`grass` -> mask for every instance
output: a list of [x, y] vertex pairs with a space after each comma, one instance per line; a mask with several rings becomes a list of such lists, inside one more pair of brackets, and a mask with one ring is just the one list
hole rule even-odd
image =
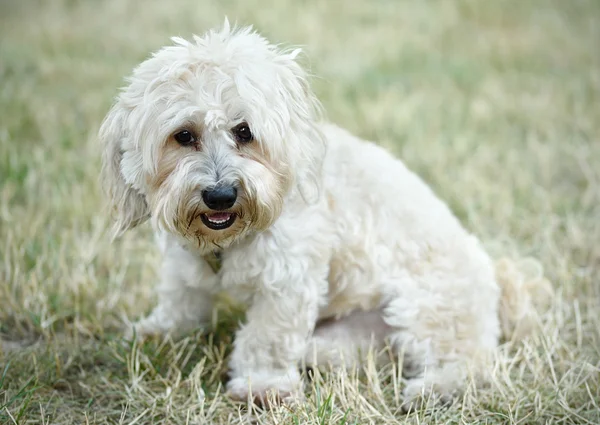
[[[88, 424], [247, 423], [276, 424], [463, 423], [600, 423], [600, 26], [600, 4], [595, 0], [414, 1], [234, 1], [35, 0], [0, 2], [0, 423]], [[389, 148], [424, 177], [495, 254], [537, 259], [557, 292], [551, 308], [543, 314], [541, 332], [510, 348], [510, 355], [496, 364], [491, 387], [468, 391], [465, 400], [449, 409], [403, 415], [399, 411], [401, 386], [397, 365], [376, 369], [367, 364], [366, 373], [318, 375], [309, 390], [306, 404], [254, 412], [222, 395], [232, 331], [242, 316], [224, 305], [215, 318], [220, 324], [215, 334], [195, 333], [179, 341], [149, 341], [141, 345], [123, 345], [119, 331], [125, 317], [134, 318], [150, 309], [158, 259], [146, 226], [111, 245], [98, 180], [100, 152], [95, 133], [123, 78], [131, 68], [174, 35], [188, 36], [221, 24], [225, 14], [241, 23], [252, 23], [273, 41], [306, 46], [317, 94], [323, 102], [330, 119]]]

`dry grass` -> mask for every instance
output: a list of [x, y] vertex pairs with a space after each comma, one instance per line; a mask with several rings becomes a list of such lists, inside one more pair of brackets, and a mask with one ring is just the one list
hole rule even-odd
[[[596, 0], [412, 1], [281, 0], [275, 4], [262, 0], [207, 2], [198, 0], [10, 1], [0, 4], [0, 423], [140, 423], [294, 423], [298, 424], [437, 423], [600, 423], [600, 48], [600, 5]], [[555, 303], [542, 320], [543, 332], [512, 348], [509, 358], [498, 362], [491, 388], [469, 391], [463, 403], [444, 410], [405, 416], [398, 411], [401, 385], [395, 365], [379, 370], [369, 367], [364, 377], [329, 374], [315, 379], [305, 404], [255, 413], [221, 395], [232, 331], [240, 315], [222, 310], [216, 334], [195, 334], [178, 342], [151, 341], [139, 346], [123, 346], [120, 339], [121, 318], [138, 316], [151, 307], [157, 257], [145, 227], [110, 245], [98, 184], [99, 148], [94, 135], [124, 75], [152, 50], [168, 42], [168, 35], [188, 35], [221, 24], [224, 15], [243, 23], [252, 23], [274, 41], [305, 45], [315, 74], [314, 86], [332, 120], [390, 148], [428, 180], [467, 224], [497, 253], [537, 257], [556, 290]]]

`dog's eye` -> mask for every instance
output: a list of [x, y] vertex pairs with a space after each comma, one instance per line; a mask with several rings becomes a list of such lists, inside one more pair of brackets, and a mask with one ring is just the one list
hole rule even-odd
[[253, 141], [253, 135], [247, 123], [243, 122], [232, 129], [232, 132], [239, 143], [248, 143]]
[[192, 145], [196, 142], [196, 138], [191, 132], [187, 130], [184, 130], [177, 133], [173, 136], [176, 141], [183, 146], [188, 146]]

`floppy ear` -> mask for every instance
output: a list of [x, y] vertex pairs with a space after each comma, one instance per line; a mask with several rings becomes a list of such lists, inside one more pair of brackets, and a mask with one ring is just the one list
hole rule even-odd
[[302, 137], [294, 148], [298, 150], [300, 166], [297, 173], [297, 183], [300, 193], [308, 203], [315, 203], [321, 195], [322, 167], [327, 147], [326, 139], [319, 127], [319, 122], [322, 118], [322, 106], [314, 94], [310, 86], [307, 75], [302, 66], [296, 60], [301, 51], [297, 49], [280, 58], [293, 78], [282, 78], [285, 96], [292, 109], [291, 118], [291, 123]]
[[123, 143], [127, 137], [125, 125], [129, 112], [118, 102], [111, 109], [104, 120], [99, 131], [99, 138], [103, 146], [101, 178], [103, 189], [107, 195], [116, 220], [114, 228], [113, 238], [119, 236], [127, 230], [132, 228], [145, 221], [149, 218], [149, 210], [144, 196], [129, 183], [125, 179], [122, 166], [123, 152]]

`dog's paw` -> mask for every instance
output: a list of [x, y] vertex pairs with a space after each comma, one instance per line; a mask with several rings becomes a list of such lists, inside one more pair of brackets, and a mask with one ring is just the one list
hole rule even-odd
[[141, 342], [149, 338], [156, 337], [160, 337], [166, 334], [168, 330], [158, 322], [157, 322], [153, 316], [150, 316], [133, 323], [130, 322], [126, 323], [123, 335], [124, 339], [128, 341], [136, 341]]
[[434, 385], [425, 385], [422, 379], [411, 379], [408, 383], [403, 392], [404, 400], [401, 405], [401, 409], [404, 413], [441, 408], [446, 408], [452, 405], [457, 398], [459, 393], [457, 390], [453, 391], [444, 391]]
[[401, 409], [403, 413], [409, 413], [417, 411], [429, 410], [439, 408], [446, 408], [451, 406], [455, 400], [455, 396], [448, 394], [440, 394], [433, 392], [426, 393], [423, 393], [409, 397], [405, 397], [401, 405]]
[[281, 404], [292, 404], [302, 400], [304, 396], [303, 391], [303, 387], [299, 372], [295, 369], [291, 369], [286, 372], [268, 372], [266, 371], [254, 372], [247, 376], [235, 377], [228, 382], [227, 387], [227, 393], [232, 399], [240, 401], [249, 401], [258, 406], [263, 407], [270, 407]]

